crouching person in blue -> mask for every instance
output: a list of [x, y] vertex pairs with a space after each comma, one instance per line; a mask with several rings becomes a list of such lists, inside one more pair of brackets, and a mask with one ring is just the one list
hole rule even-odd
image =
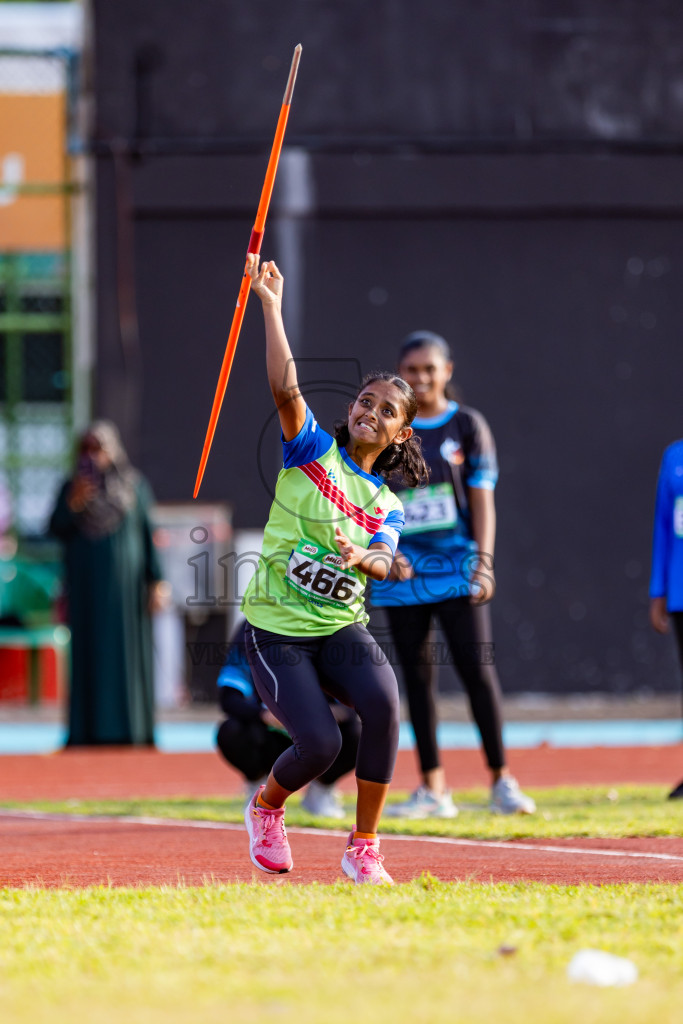
[[[250, 798], [264, 783], [275, 761], [293, 742], [282, 725], [262, 703], [256, 692], [245, 650], [244, 630], [246, 623], [242, 622], [234, 633], [225, 661], [218, 678], [219, 704], [227, 717], [219, 726], [216, 738], [218, 749], [227, 762], [245, 777], [245, 794]], [[309, 784], [302, 800], [302, 807], [315, 816], [337, 819], [344, 818], [342, 798], [336, 784], [340, 778], [355, 769], [360, 732], [360, 722], [354, 710], [329, 698], [333, 713], [340, 729], [342, 740], [341, 750], [336, 760], [324, 774]]]

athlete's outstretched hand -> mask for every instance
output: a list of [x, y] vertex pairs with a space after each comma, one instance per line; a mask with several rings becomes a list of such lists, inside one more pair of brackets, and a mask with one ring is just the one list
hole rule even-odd
[[335, 533], [335, 540], [342, 559], [341, 568], [346, 569], [355, 567], [369, 577], [376, 580], [383, 580], [387, 578], [391, 569], [392, 555], [390, 547], [380, 542], [367, 549], [350, 541], [340, 528], [336, 526]]
[[281, 305], [284, 278], [273, 261], [265, 261], [259, 266], [260, 257], [256, 254], [248, 253], [244, 272], [251, 278], [251, 290], [257, 294], [261, 300], [263, 305]]
[[362, 548], [349, 540], [339, 527], [335, 528], [335, 540], [342, 559], [341, 568], [346, 569], [350, 568], [358, 564], [363, 556], [367, 554], [367, 549]]

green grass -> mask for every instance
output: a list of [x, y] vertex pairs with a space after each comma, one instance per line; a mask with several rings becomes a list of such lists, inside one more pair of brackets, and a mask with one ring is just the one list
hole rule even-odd
[[[199, 1019], [203, 1024], [341, 1024], [360, 1017], [375, 1024], [484, 1024], [488, 1022], [562, 1024], [675, 1024], [682, 1016], [683, 885], [560, 886], [443, 883], [428, 877], [389, 890], [357, 888], [348, 884], [293, 886], [274, 878], [269, 884], [141, 889], [0, 889], [0, 1017], [3, 1024], [178, 1024]], [[491, 838], [583, 836], [681, 835], [683, 806], [667, 800], [663, 787], [622, 786], [536, 790], [537, 816], [504, 819], [488, 813], [484, 789], [456, 794], [461, 813], [454, 821], [403, 822], [385, 818], [381, 831]], [[164, 800], [78, 801], [3, 805], [47, 811], [242, 821], [242, 799], [173, 799]], [[574, 953], [594, 947], [631, 959], [639, 969], [639, 981], [626, 989], [603, 989], [569, 982], [565, 971]], [[327, 824], [307, 815], [294, 798], [288, 808], [289, 825]], [[499, 953], [501, 946], [513, 948], [511, 956]], [[353, 801], [347, 800], [350, 824]]]
[[[538, 803], [538, 814], [531, 816], [493, 816], [486, 807], [487, 792], [483, 789], [455, 793], [460, 812], [456, 819], [411, 822], [384, 817], [381, 827], [383, 834], [395, 833], [500, 839], [531, 837], [542, 838], [578, 836], [600, 836], [605, 837], [679, 835], [683, 834], [683, 801], [668, 801], [666, 787], [644, 786], [576, 787], [529, 791]], [[243, 800], [213, 797], [200, 799], [176, 798], [159, 800], [91, 801], [72, 800], [60, 803], [37, 802], [17, 804], [4, 803], [3, 807], [85, 814], [135, 815], [235, 822], [243, 821]], [[314, 826], [323, 824], [340, 827], [340, 823], [313, 818], [300, 808], [298, 797], [288, 801], [287, 818], [288, 825]], [[348, 814], [343, 827], [352, 825], [353, 799], [347, 798], [345, 802]], [[400, 800], [402, 794], [392, 794], [390, 801]]]
[[[263, 1022], [290, 1024], [348, 1024], [349, 1020], [462, 1024], [504, 1021], [508, 1024], [618, 1024], [680, 1021], [682, 1000], [683, 886], [552, 887], [538, 884], [492, 885], [441, 882], [426, 878], [388, 890], [359, 888], [341, 883], [331, 886], [243, 885], [196, 888], [56, 890], [0, 890], [0, 1003], [3, 1024], [115, 1024]], [[567, 981], [566, 967], [577, 950], [597, 947], [629, 958], [639, 967], [639, 981], [626, 989], [600, 989]], [[500, 955], [502, 945], [516, 949], [512, 955]]]

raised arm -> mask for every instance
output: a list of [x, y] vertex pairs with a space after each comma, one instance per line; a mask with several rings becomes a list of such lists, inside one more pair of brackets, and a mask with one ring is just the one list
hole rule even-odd
[[259, 255], [248, 254], [245, 271], [252, 280], [251, 289], [261, 300], [264, 315], [266, 338], [266, 362], [269, 383], [278, 412], [283, 436], [286, 441], [294, 440], [305, 422], [306, 406], [298, 387], [295, 364], [285, 332], [281, 311], [283, 277], [273, 261], [266, 261], [259, 267]]

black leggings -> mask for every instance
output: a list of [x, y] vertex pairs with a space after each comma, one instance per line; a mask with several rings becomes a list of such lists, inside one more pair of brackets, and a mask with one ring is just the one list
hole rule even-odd
[[[216, 740], [219, 749], [226, 761], [252, 782], [268, 775], [278, 757], [291, 746], [291, 739], [281, 731], [271, 729], [263, 722], [258, 720], [247, 722], [228, 717], [218, 728]], [[337, 704], [335, 708], [335, 717], [341, 734], [341, 751], [329, 769], [317, 779], [322, 785], [331, 786], [355, 767], [360, 733], [360, 722], [354, 712]], [[338, 712], [344, 713], [341, 718]]]
[[488, 606], [472, 604], [467, 596], [435, 603], [386, 608], [393, 643], [403, 675], [411, 722], [414, 730], [421, 771], [425, 773], [441, 766], [437, 740], [437, 718], [434, 661], [428, 641], [433, 618], [438, 620], [445, 635], [453, 662], [467, 692], [474, 720], [479, 730], [488, 766], [494, 771], [505, 766], [502, 732], [501, 690], [494, 663], [490, 612]]
[[399, 694], [395, 674], [381, 649], [365, 627], [353, 623], [326, 637], [292, 637], [276, 634], [247, 625], [245, 634], [247, 655], [258, 696], [292, 736], [292, 744], [278, 758], [273, 767], [274, 778], [281, 787], [292, 792], [300, 789], [314, 779], [321, 778], [339, 756], [342, 741], [339, 727], [325, 693], [356, 710], [361, 721], [361, 733], [356, 764], [356, 776], [362, 780], [386, 784], [391, 781], [397, 753], [400, 718]]

